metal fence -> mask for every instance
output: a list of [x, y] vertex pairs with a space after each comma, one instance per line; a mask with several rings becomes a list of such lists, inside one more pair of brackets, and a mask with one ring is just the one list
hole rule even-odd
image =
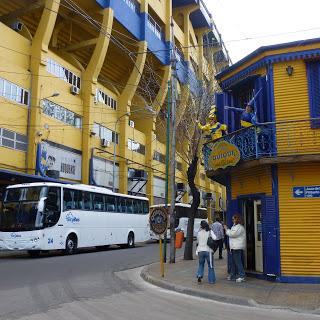
[[206, 170], [210, 170], [208, 162], [211, 153], [214, 149], [217, 142], [222, 140], [234, 145], [239, 149], [241, 160], [245, 161], [264, 158], [301, 155], [307, 155], [320, 154], [320, 129], [313, 129], [315, 122], [320, 123], [320, 118], [314, 118], [306, 120], [293, 120], [268, 123], [264, 123], [254, 126], [236, 131], [224, 136], [218, 140], [210, 141], [204, 144], [203, 151], [205, 166]]

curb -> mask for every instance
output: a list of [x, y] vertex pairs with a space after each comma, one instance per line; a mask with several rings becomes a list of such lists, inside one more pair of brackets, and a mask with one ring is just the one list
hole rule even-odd
[[220, 302], [245, 306], [257, 307], [260, 306], [255, 300], [251, 299], [242, 298], [228, 295], [224, 295], [216, 293], [206, 292], [205, 291], [188, 288], [170, 283], [166, 282], [168, 281], [158, 279], [150, 275], [147, 271], [148, 267], [144, 267], [140, 275], [145, 281], [162, 288], [180, 293], [198, 297], [203, 298], [209, 299]]
[[320, 308], [312, 310], [293, 308], [282, 306], [267, 305], [256, 302], [254, 299], [248, 299], [241, 297], [226, 295], [188, 288], [170, 283], [164, 280], [159, 279], [152, 276], [148, 273], [148, 267], [150, 266], [145, 266], [142, 270], [140, 274], [141, 278], [147, 282], [153, 285], [160, 287], [164, 289], [169, 290], [188, 295], [208, 299], [215, 301], [224, 303], [237, 305], [242, 306], [259, 308], [266, 309], [290, 311], [296, 313], [318, 315], [320, 314]]

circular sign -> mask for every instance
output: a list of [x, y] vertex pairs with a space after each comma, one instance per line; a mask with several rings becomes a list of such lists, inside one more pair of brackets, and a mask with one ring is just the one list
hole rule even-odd
[[161, 235], [166, 232], [167, 228], [168, 221], [168, 217], [167, 210], [164, 208], [158, 207], [160, 208], [153, 208], [153, 209], [150, 214], [149, 221], [150, 223], [150, 227], [153, 232], [158, 235]]

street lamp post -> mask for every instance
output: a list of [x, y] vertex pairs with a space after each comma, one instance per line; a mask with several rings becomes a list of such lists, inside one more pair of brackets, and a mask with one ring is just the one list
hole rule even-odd
[[133, 113], [135, 113], [141, 111], [148, 111], [152, 114], [155, 115], [155, 111], [149, 106], [147, 106], [143, 108], [140, 108], [131, 112], [127, 112], [122, 115], [116, 120], [114, 130], [114, 138], [113, 145], [114, 143], [113, 156], [113, 192], [115, 192], [115, 176], [116, 158], [116, 136], [117, 126], [119, 122], [123, 117], [128, 116]]

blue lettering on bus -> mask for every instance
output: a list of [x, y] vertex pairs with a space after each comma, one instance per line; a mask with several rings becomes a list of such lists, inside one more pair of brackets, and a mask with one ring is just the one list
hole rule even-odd
[[66, 216], [66, 220], [67, 222], [76, 223], [80, 222], [80, 218], [79, 218], [75, 216], [71, 213], [68, 213]]

